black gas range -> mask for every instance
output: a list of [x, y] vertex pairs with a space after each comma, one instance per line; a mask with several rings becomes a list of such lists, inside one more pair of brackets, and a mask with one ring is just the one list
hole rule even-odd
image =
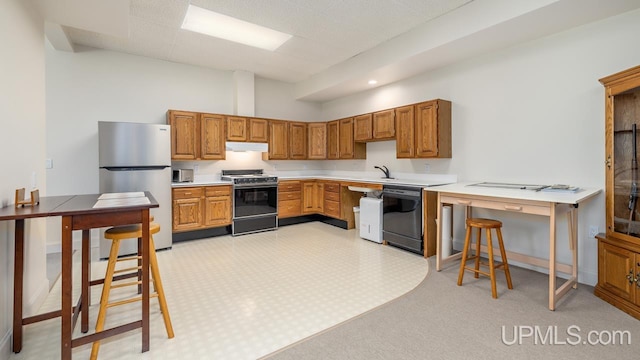
[[263, 169], [257, 169], [253, 170], [223, 170], [221, 180], [231, 181], [233, 184], [233, 211], [232, 236], [277, 229], [278, 224], [277, 213], [277, 177], [264, 174]]

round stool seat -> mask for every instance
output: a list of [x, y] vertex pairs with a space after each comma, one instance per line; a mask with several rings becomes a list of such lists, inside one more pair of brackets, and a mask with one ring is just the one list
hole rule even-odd
[[468, 218], [466, 221], [466, 225], [468, 226], [480, 228], [498, 228], [502, 227], [502, 222], [497, 220], [492, 219], [480, 218]]
[[[104, 238], [111, 240], [121, 240], [134, 238], [138, 238], [142, 236], [142, 228], [141, 224], [131, 224], [133, 225], [128, 225], [112, 227], [105, 231]], [[160, 225], [157, 223], [149, 223], [149, 230], [150, 234], [157, 234], [160, 230]]]

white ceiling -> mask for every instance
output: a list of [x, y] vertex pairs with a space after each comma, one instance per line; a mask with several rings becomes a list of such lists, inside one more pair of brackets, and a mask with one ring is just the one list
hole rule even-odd
[[[73, 51], [80, 45], [122, 52], [175, 62], [228, 71], [240, 70], [252, 72], [257, 76], [295, 84], [297, 98], [314, 101], [325, 101], [370, 88], [366, 80], [376, 78], [379, 86], [482, 53], [553, 33], [640, 7], [640, 0], [449, 0], [109, 0], [34, 0], [39, 3], [46, 21], [47, 37], [57, 50]], [[273, 52], [254, 48], [180, 29], [188, 3], [293, 35], [292, 39]]]

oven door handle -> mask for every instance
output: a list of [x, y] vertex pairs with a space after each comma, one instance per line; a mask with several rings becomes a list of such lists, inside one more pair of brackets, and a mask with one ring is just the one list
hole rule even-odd
[[277, 188], [277, 184], [237, 184], [239, 185], [234, 185], [234, 188], [237, 189], [256, 188]]

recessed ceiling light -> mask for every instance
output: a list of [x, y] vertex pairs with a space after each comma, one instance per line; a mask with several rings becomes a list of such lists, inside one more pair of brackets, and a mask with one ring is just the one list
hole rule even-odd
[[372, 80], [374, 79], [368, 81], [369, 86], [370, 85], [374, 85], [377, 84], [377, 80]]
[[200, 33], [214, 37], [223, 39], [271, 51], [275, 50], [292, 37], [292, 35], [287, 34], [221, 14], [189, 4], [189, 6], [181, 28], [187, 30]]

